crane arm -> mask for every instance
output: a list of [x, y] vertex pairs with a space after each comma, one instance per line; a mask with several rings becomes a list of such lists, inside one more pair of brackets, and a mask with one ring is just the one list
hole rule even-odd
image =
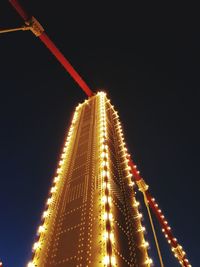
[[89, 97], [93, 95], [92, 91], [76, 70], [74, 68], [71, 64], [56, 46], [54, 43], [48, 36], [44, 31], [43, 27], [40, 24], [34, 17], [28, 15], [28, 14], [20, 4], [18, 0], [8, 0], [22, 18], [25, 22], [25, 23], [36, 36], [40, 39], [56, 58], [81, 88], [87, 95]]

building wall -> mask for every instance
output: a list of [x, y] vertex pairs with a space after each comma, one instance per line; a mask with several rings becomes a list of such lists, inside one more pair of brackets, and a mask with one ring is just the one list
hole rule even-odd
[[87, 100], [76, 108], [72, 122], [57, 171], [46, 206], [36, 242], [33, 247], [34, 251], [32, 261], [29, 266], [48, 267], [80, 267], [117, 266], [121, 267], [130, 266], [134, 267], [146, 266], [150, 265], [143, 233], [143, 228], [141, 224], [141, 216], [139, 212], [135, 198], [132, 184], [126, 157], [127, 153], [123, 139], [120, 123], [116, 112], [104, 93], [101, 92]]

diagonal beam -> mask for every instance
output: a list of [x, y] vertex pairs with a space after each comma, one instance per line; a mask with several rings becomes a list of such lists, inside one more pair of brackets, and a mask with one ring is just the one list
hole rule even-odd
[[28, 15], [28, 14], [21, 5], [18, 0], [9, 0], [9, 1], [13, 7], [14, 7], [18, 14], [22, 17], [25, 22], [26, 25], [29, 26], [31, 31], [40, 39], [56, 58], [76, 82], [86, 94], [89, 97], [93, 95], [92, 91], [76, 70], [74, 68], [71, 64], [56, 46], [54, 43], [48, 36], [44, 31], [44, 30], [37, 20], [33, 17]]

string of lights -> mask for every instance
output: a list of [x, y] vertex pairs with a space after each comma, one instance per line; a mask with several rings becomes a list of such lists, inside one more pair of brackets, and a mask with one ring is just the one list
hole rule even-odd
[[73, 118], [66, 140], [60, 159], [56, 173], [56, 176], [54, 177], [52, 186], [49, 193], [49, 196], [46, 203], [44, 212], [43, 212], [42, 216], [42, 220], [40, 226], [38, 227], [36, 240], [32, 248], [32, 259], [27, 265], [27, 267], [34, 267], [38, 266], [38, 263], [40, 259], [40, 254], [44, 246], [44, 244], [46, 240], [46, 234], [49, 229], [49, 225], [51, 224], [53, 215], [55, 216], [55, 205], [64, 182], [64, 170], [66, 167], [68, 156], [70, 152], [71, 146], [72, 141], [74, 137], [74, 125], [79, 115], [79, 114], [78, 110], [80, 106], [78, 106], [74, 114]]
[[100, 95], [100, 133], [101, 143], [100, 141], [101, 147], [101, 172], [103, 183], [103, 190], [104, 194], [102, 199], [104, 206], [104, 211], [103, 218], [105, 225], [105, 231], [103, 234], [104, 241], [106, 246], [104, 259], [103, 260], [104, 266], [108, 267], [112, 267], [116, 266], [116, 260], [114, 255], [113, 254], [113, 248], [114, 236], [112, 224], [113, 215], [112, 213], [111, 206], [112, 200], [110, 194], [110, 184], [109, 180], [110, 176], [109, 167], [109, 157], [107, 141], [107, 126], [106, 109], [105, 105], [106, 101], [106, 98], [105, 93], [101, 92]]
[[[133, 180], [133, 176], [131, 172], [129, 171], [131, 170], [129, 164], [128, 165], [129, 162], [127, 158], [128, 152], [127, 153], [128, 150], [124, 141], [124, 136], [121, 123], [120, 124], [118, 112], [116, 111], [113, 113], [115, 114], [116, 124], [116, 129], [118, 133], [120, 138], [121, 150], [122, 156], [126, 165], [127, 170], [127, 174], [126, 177], [123, 178], [128, 179], [128, 183], [134, 194], [131, 195], [135, 195], [134, 190], [134, 188], [135, 184]], [[138, 212], [137, 216], [139, 225], [139, 227], [138, 227], [142, 237], [140, 247], [146, 250], [148, 247], [149, 249], [149, 243], [145, 240], [144, 235], [144, 234], [146, 230], [144, 226], [142, 225], [141, 220], [143, 216], [141, 212]], [[148, 267], [152, 265], [153, 264], [153, 260], [149, 257], [147, 251], [146, 254], [144, 265], [148, 266]], [[133, 197], [133, 207], [138, 208], [138, 207], [140, 203], [136, 200], [134, 196]], [[113, 108], [114, 110], [114, 105]]]
[[127, 155], [127, 160], [129, 161], [130, 171], [133, 175], [133, 177], [135, 181], [138, 186], [139, 190], [143, 193], [145, 200], [147, 200], [146, 202], [151, 208], [159, 222], [165, 237], [167, 240], [175, 257], [177, 258], [181, 266], [186, 267], [191, 267], [191, 265], [186, 257], [186, 254], [182, 247], [174, 236], [170, 227], [161, 210], [155, 200], [148, 191], [149, 187], [141, 176], [139, 171], [138, 171], [137, 167], [133, 161], [131, 160], [130, 155]]

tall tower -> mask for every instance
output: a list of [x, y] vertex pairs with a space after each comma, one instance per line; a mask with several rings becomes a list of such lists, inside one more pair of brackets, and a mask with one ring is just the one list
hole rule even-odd
[[43, 215], [42, 222], [38, 230], [37, 239], [33, 246], [33, 259], [27, 266], [48, 267], [115, 267], [141, 267], [150, 266], [151, 261], [147, 253], [148, 244], [144, 238], [144, 229], [141, 223], [141, 215], [138, 210], [138, 203], [135, 198], [132, 179], [129, 169], [127, 157], [127, 152], [119, 119], [117, 113], [104, 92], [100, 92], [77, 106], [73, 118], [59, 163], [58, 169], [52, 185]]

